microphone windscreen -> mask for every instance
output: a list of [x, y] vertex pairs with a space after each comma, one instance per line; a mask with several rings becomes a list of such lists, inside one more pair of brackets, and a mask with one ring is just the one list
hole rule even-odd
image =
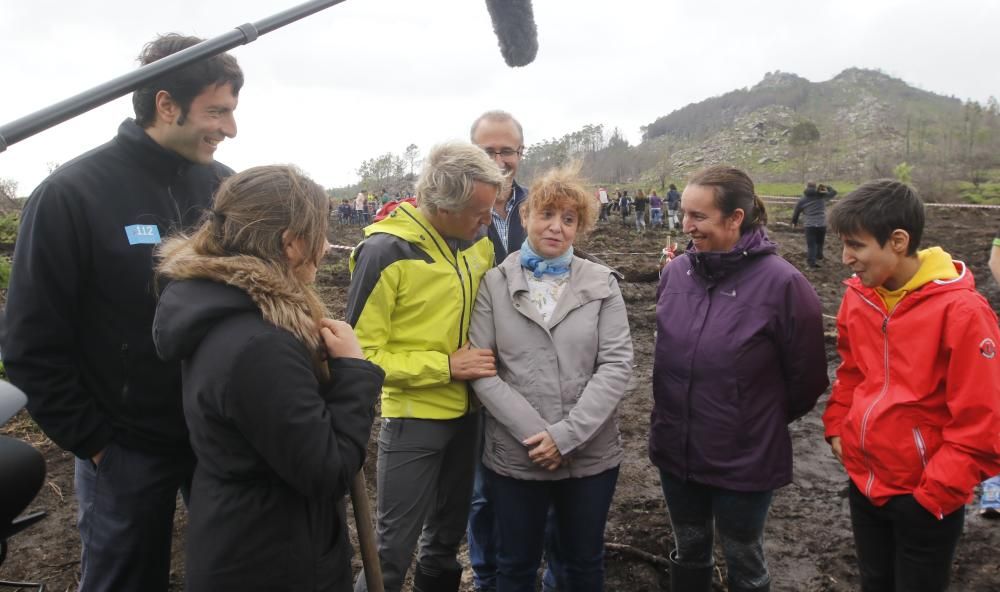
[[4, 436], [0, 436], [0, 483], [4, 483], [0, 490], [0, 542], [13, 533], [12, 521], [33, 501], [44, 482], [46, 471], [44, 457], [30, 445], [25, 442]]
[[513, 67], [520, 67], [531, 63], [535, 58], [538, 50], [537, 29], [534, 20], [531, 0], [486, 0], [487, 5], [502, 55], [508, 66]]

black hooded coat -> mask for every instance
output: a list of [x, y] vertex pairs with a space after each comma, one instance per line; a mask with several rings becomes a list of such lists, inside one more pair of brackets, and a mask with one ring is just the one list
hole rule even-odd
[[316, 377], [310, 350], [289, 331], [266, 321], [253, 298], [240, 288], [205, 279], [173, 281], [162, 294], [154, 323], [154, 341], [161, 357], [182, 360], [184, 413], [197, 461], [190, 498], [186, 554], [186, 591], [193, 592], [228, 590], [253, 591], [335, 591], [351, 589], [351, 551], [345, 517], [344, 497], [363, 462], [377, 398], [385, 373], [366, 360], [340, 358], [329, 361], [331, 380], [323, 385]]

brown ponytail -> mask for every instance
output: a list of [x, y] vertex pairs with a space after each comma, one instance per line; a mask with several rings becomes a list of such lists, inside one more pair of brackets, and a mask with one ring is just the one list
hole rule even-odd
[[766, 226], [768, 219], [765, 205], [760, 197], [755, 193], [753, 197], [754, 213], [750, 225], [754, 227]]

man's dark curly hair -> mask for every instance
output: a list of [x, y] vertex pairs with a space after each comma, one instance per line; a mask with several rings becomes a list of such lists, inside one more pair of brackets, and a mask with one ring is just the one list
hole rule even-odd
[[[153, 125], [156, 115], [156, 94], [161, 90], [168, 92], [172, 99], [181, 107], [181, 116], [178, 123], [183, 124], [193, 100], [208, 86], [231, 84], [234, 96], [238, 96], [244, 81], [243, 74], [235, 58], [226, 53], [222, 53], [207, 59], [200, 60], [181, 69], [157, 78], [134, 91], [132, 101], [137, 123], [145, 129]], [[159, 37], [145, 46], [137, 60], [144, 66], [201, 42], [201, 38], [170, 33]]]

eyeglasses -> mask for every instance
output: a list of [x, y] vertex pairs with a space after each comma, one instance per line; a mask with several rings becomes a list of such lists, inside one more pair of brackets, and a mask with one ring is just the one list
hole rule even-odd
[[494, 150], [490, 148], [483, 148], [483, 150], [489, 157], [494, 159], [498, 156], [506, 160], [516, 156], [520, 157], [523, 152], [523, 147], [517, 149], [505, 148], [498, 150]]

